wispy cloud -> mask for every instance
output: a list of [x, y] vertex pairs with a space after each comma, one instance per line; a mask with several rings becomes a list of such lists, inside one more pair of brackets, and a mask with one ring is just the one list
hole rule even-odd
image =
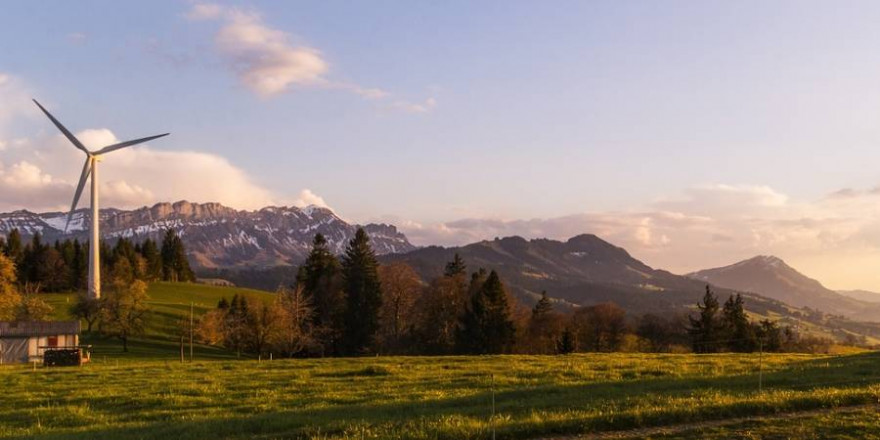
[[275, 96], [293, 87], [325, 86], [328, 82], [324, 75], [330, 70], [320, 51], [312, 47], [290, 44], [288, 33], [266, 26], [257, 13], [229, 10], [223, 14], [226, 23], [221, 27], [215, 38], [216, 47], [227, 59], [243, 84], [251, 90], [263, 97]]
[[207, 3], [196, 3], [185, 15], [188, 19], [198, 21], [219, 21], [223, 23], [214, 37], [214, 46], [235, 73], [240, 83], [259, 96], [265, 98], [274, 97], [297, 89], [314, 88], [345, 90], [369, 100], [391, 100], [391, 107], [414, 113], [428, 113], [436, 106], [436, 99], [432, 97], [422, 102], [415, 102], [393, 97], [391, 93], [380, 88], [364, 86], [355, 83], [334, 81], [328, 77], [331, 67], [319, 48], [303, 44], [296, 44], [289, 33], [269, 26], [256, 10], [246, 10]]
[[393, 107], [412, 113], [426, 113], [432, 111], [436, 107], [437, 103], [436, 98], [429, 98], [424, 101], [419, 103], [415, 103], [406, 101], [398, 100], [393, 103]]
[[759, 254], [776, 254], [833, 287], [848, 288], [880, 288], [880, 273], [875, 269], [880, 263], [880, 193], [875, 189], [849, 189], [812, 201], [798, 201], [768, 186], [714, 184], [691, 186], [675, 196], [664, 197], [640, 210], [583, 213], [560, 217], [524, 220], [488, 218], [470, 218], [438, 223], [396, 222], [415, 244], [459, 245], [496, 237], [518, 235], [530, 238], [566, 239], [582, 233], [593, 233], [622, 247], [652, 265], [682, 273], [709, 267], [724, 265]]
[[68, 41], [72, 44], [77, 45], [81, 45], [86, 43], [87, 39], [87, 35], [82, 32], [74, 32], [73, 33], [69, 33], [66, 37]]

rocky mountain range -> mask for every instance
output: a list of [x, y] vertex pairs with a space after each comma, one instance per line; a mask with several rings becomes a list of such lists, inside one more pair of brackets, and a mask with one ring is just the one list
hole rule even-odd
[[[445, 263], [457, 253], [463, 257], [470, 271], [482, 268], [497, 270], [513, 293], [525, 300], [538, 298], [545, 289], [551, 297], [571, 304], [586, 305], [612, 301], [635, 313], [657, 313], [690, 311], [705, 293], [706, 283], [653, 268], [634, 258], [625, 250], [590, 234], [583, 234], [564, 241], [541, 239], [526, 240], [520, 237], [509, 237], [474, 243], [466, 246], [445, 248], [433, 246], [417, 249], [403, 255], [391, 254], [381, 257], [386, 261], [406, 261], [426, 280], [440, 275]], [[777, 313], [787, 313], [786, 307], [781, 303], [751, 294], [751, 307], [762, 313], [772, 309]], [[720, 288], [717, 292], [722, 301], [733, 291]]]
[[[238, 210], [215, 203], [193, 203], [182, 201], [174, 203], [162, 203], [133, 210], [101, 209], [101, 231], [104, 239], [112, 242], [123, 236], [138, 241], [148, 238], [159, 239], [167, 228], [175, 229], [184, 241], [192, 264], [197, 269], [254, 267], [259, 268], [299, 264], [306, 257], [315, 233], [323, 233], [334, 251], [340, 254], [358, 227], [343, 220], [329, 209], [313, 206], [304, 208], [290, 207], [268, 207], [255, 211]], [[59, 239], [74, 238], [87, 241], [87, 226], [90, 221], [90, 212], [87, 208], [76, 211], [66, 233], [67, 214], [62, 212], [36, 213], [22, 210], [0, 215], [0, 234], [4, 235], [16, 228], [27, 238], [38, 232], [49, 242]], [[383, 224], [364, 225], [377, 254], [408, 252], [416, 248], [394, 226]]]
[[837, 292], [843, 295], [862, 301], [876, 303], [880, 303], [880, 293], [871, 291], [863, 290], [838, 290]]
[[[718, 298], [722, 303], [731, 295], [741, 293], [745, 300], [745, 307], [754, 320], [768, 318], [810, 334], [842, 340], [849, 335], [864, 335], [874, 338], [880, 337], [880, 314], [876, 304], [850, 316], [870, 322], [864, 322], [829, 314], [842, 309], [833, 301], [827, 302], [821, 311], [810, 310], [784, 302], [760, 289], [741, 289], [739, 284], [710, 281], [688, 277], [653, 268], [633, 257], [625, 250], [588, 233], [563, 241], [509, 237], [475, 243], [464, 246], [447, 248], [432, 246], [417, 249], [405, 254], [390, 254], [380, 257], [384, 262], [403, 261], [409, 263], [426, 281], [439, 276], [445, 264], [458, 252], [472, 271], [482, 268], [497, 270], [512, 293], [528, 306], [544, 291], [560, 305], [574, 306], [613, 302], [635, 315], [651, 313], [665, 316], [692, 313], [697, 303], [702, 300], [708, 283]], [[853, 300], [845, 297], [843, 304]]]
[[690, 278], [718, 286], [745, 292], [751, 292], [784, 302], [795, 307], [807, 307], [825, 312], [862, 320], [880, 321], [880, 304], [859, 299], [828, 289], [819, 282], [797, 271], [779, 258], [772, 256], [759, 256], [727, 266], [703, 270], [689, 274]]

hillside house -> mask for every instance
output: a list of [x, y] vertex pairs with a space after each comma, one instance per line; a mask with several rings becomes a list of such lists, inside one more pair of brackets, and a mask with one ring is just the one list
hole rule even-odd
[[48, 322], [44, 321], [24, 322], [6, 322], [0, 321], [0, 363], [4, 364], [13, 363], [23, 363], [42, 360], [44, 352], [48, 349], [70, 347], [77, 347], [79, 343], [79, 335], [81, 330], [79, 321], [64, 321]]

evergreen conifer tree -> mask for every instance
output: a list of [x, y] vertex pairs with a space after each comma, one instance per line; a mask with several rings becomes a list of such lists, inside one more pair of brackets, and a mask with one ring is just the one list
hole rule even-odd
[[195, 281], [195, 276], [190, 267], [182, 240], [173, 229], [168, 229], [165, 234], [161, 249], [162, 272], [163, 272], [162, 278], [164, 281], [181, 282], [190, 282]]
[[553, 312], [553, 305], [547, 296], [546, 291], [542, 291], [542, 295], [541, 299], [537, 302], [532, 311], [532, 319], [539, 319], [548, 315]]
[[374, 350], [376, 336], [379, 325], [379, 313], [382, 299], [380, 282], [378, 274], [378, 262], [369, 243], [369, 239], [363, 228], [358, 228], [354, 238], [350, 241], [342, 260], [343, 290], [346, 296], [345, 323], [342, 344], [344, 354], [353, 355], [362, 354]]
[[23, 256], [23, 252], [24, 248], [21, 235], [17, 228], [10, 231], [7, 237], [4, 252], [9, 259], [17, 266], [21, 264]]
[[465, 274], [467, 269], [466, 265], [459, 253], [455, 253], [453, 261], [447, 263], [445, 267], [444, 275], [448, 277], [453, 277]]
[[557, 342], [557, 354], [568, 354], [574, 352], [576, 348], [576, 342], [574, 336], [574, 332], [570, 328], [566, 327], [563, 332], [560, 338]]
[[140, 252], [145, 261], [146, 270], [144, 276], [148, 281], [154, 281], [162, 278], [163, 274], [163, 268], [162, 259], [155, 241], [148, 238], [141, 245]]
[[512, 349], [515, 333], [515, 327], [510, 315], [510, 308], [506, 290], [497, 273], [493, 269], [483, 283], [479, 283], [482, 276], [476, 273], [473, 278], [474, 284], [481, 284], [473, 292], [469, 306], [464, 315], [458, 337], [458, 346], [462, 352], [473, 354], [487, 354], [504, 353]]
[[729, 297], [723, 307], [723, 315], [725, 331], [725, 335], [729, 340], [728, 347], [731, 351], [738, 352], [749, 352], [754, 351], [756, 345], [755, 334], [754, 330], [744, 310], [744, 303], [741, 295], [737, 294]]
[[310, 323], [315, 329], [315, 333], [321, 343], [319, 348], [326, 354], [335, 354], [339, 352], [339, 343], [343, 331], [345, 303], [344, 295], [342, 291], [341, 270], [339, 261], [329, 248], [326, 238], [320, 233], [315, 235], [312, 249], [303, 264], [299, 267], [296, 278], [296, 286], [302, 289], [303, 296], [314, 308]]
[[718, 316], [719, 308], [719, 303], [709, 285], [707, 285], [702, 304], [697, 304], [699, 311], [699, 315], [697, 318], [689, 317], [690, 325], [688, 331], [692, 339], [693, 351], [697, 353], [713, 353], [719, 351], [721, 341], [720, 340], [723, 336], [723, 327]]

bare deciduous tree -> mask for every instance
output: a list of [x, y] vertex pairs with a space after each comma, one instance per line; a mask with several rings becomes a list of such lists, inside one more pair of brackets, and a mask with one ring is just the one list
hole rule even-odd
[[302, 287], [289, 288], [281, 287], [272, 307], [276, 310], [279, 322], [271, 344], [289, 357], [315, 350], [317, 343], [313, 324], [315, 311], [311, 302], [304, 293]]
[[386, 351], [398, 353], [403, 351], [405, 343], [406, 335], [411, 329], [414, 323], [415, 309], [415, 304], [423, 289], [421, 279], [412, 267], [404, 263], [397, 262], [379, 267], [379, 276], [382, 288], [383, 301], [380, 311], [380, 344]]

